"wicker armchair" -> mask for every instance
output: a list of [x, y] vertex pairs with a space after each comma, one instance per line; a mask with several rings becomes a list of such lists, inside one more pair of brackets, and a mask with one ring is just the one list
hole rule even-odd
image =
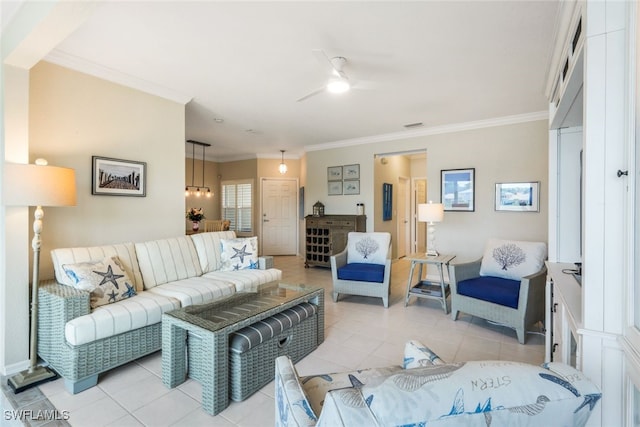
[[478, 279], [480, 277], [481, 259], [469, 263], [453, 264], [449, 265], [449, 272], [451, 296], [451, 314], [453, 321], [457, 320], [460, 311], [516, 329], [518, 341], [521, 345], [525, 343], [527, 328], [540, 321], [544, 321], [546, 267], [533, 274], [523, 277], [520, 281], [517, 308], [510, 307], [459, 293], [459, 283], [469, 280]]
[[[337, 303], [339, 294], [367, 296], [382, 298], [384, 307], [388, 308], [390, 289], [391, 265], [391, 238], [390, 233], [380, 232], [363, 233], [359, 232], [349, 232], [347, 246], [343, 251], [330, 257], [333, 285], [333, 300]], [[358, 241], [373, 239], [378, 242], [376, 255], [372, 258], [373, 254], [362, 253], [358, 246]]]

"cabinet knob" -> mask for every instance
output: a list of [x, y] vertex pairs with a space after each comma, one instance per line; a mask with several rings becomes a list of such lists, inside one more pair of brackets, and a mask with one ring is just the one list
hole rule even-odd
[[559, 344], [555, 343], [554, 343], [552, 347], [552, 352], [555, 353]]
[[554, 303], [553, 306], [552, 310], [555, 314], [557, 311], [557, 309], [558, 303]]

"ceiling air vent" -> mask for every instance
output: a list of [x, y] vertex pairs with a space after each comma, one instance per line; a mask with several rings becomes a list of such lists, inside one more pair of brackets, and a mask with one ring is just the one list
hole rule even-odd
[[414, 122], [416, 123], [405, 124], [403, 127], [406, 129], [411, 129], [423, 126], [423, 123], [421, 122]]

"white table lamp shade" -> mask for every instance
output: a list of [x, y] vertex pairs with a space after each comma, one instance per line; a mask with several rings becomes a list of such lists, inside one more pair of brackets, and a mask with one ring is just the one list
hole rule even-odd
[[51, 166], [44, 166], [28, 164], [5, 163], [4, 187], [4, 204], [8, 206], [76, 206], [76, 192], [75, 173], [73, 169]]
[[444, 212], [443, 205], [440, 203], [433, 203], [429, 202], [431, 203], [421, 204], [418, 205], [418, 221], [423, 222], [443, 222]]

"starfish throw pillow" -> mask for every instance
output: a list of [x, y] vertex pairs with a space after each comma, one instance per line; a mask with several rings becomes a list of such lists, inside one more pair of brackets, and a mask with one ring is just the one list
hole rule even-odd
[[220, 239], [222, 249], [221, 252], [221, 271], [230, 271], [248, 269], [258, 269], [258, 250], [257, 237], [252, 237], [248, 238]]
[[75, 288], [81, 289], [90, 292], [90, 305], [92, 309], [102, 305], [113, 303], [136, 295], [135, 287], [125, 271], [120, 259], [116, 256], [112, 257], [108, 257], [100, 261], [95, 261], [72, 264], [63, 264], [62, 267], [65, 273], [71, 280]]

